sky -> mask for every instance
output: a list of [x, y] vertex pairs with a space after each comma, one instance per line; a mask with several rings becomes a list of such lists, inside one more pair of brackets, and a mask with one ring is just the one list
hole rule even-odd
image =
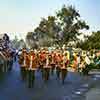
[[100, 0], [0, 0], [0, 34], [2, 33], [6, 33], [8, 32], [11, 38], [14, 38], [15, 34], [16, 35], [20, 38], [25, 38], [26, 33], [30, 31], [33, 31], [36, 26], [38, 26], [39, 23], [42, 17], [47, 17], [49, 15], [55, 15], [55, 12], [58, 10], [65, 4], [66, 6], [71, 5], [75, 6], [76, 9], [80, 11], [79, 12], [81, 16], [81, 18], [87, 22], [88, 25], [89, 23], [90, 28], [89, 32], [93, 31], [100, 30]]

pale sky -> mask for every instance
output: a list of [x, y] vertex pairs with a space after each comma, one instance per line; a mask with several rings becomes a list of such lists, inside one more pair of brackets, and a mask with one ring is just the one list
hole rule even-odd
[[29, 31], [33, 31], [36, 26], [38, 26], [39, 23], [41, 19], [41, 17], [47, 17], [49, 15], [54, 15], [57, 10], [61, 8], [64, 3], [66, 6], [71, 4], [76, 7], [77, 11], [78, 9], [81, 16], [81, 18], [85, 20], [89, 25], [90, 26], [90, 30], [88, 31], [93, 31], [100, 30], [100, 0], [0, 0], [0, 33], [3, 33], [8, 32], [12, 39], [16, 33], [18, 37], [23, 38], [24, 38], [25, 34]]

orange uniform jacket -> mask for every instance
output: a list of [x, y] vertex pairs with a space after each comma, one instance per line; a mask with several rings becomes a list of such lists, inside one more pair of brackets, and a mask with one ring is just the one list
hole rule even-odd
[[[32, 68], [30, 69], [35, 70], [37, 67], [37, 60], [35, 55], [34, 55], [29, 55], [29, 68]], [[32, 56], [32, 65], [31, 62], [31, 56]]]

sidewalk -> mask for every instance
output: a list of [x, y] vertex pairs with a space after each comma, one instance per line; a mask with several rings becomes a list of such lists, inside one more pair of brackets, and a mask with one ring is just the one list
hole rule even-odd
[[95, 88], [91, 89], [87, 94], [86, 92], [86, 100], [100, 100], [100, 88]]
[[86, 100], [100, 100], [100, 73], [99, 75], [95, 75], [95, 79], [98, 78], [98, 79], [95, 83], [93, 88], [89, 89], [91, 90], [87, 92], [86, 95]]

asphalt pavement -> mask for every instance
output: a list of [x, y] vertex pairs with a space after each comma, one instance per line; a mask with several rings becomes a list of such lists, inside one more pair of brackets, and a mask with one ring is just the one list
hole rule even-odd
[[68, 74], [66, 78], [65, 83], [66, 84], [62, 85], [61, 81], [56, 79], [56, 75], [50, 77], [50, 80], [46, 83], [42, 80], [41, 75], [39, 72], [36, 72], [36, 78], [34, 87], [30, 89], [30, 88], [27, 87], [27, 83], [26, 81], [22, 81], [20, 76], [20, 72], [19, 65], [16, 61], [13, 65], [13, 68], [11, 72], [6, 73], [2, 79], [0, 79], [0, 100], [87, 100], [87, 93], [96, 85], [94, 84], [98, 82], [99, 77], [91, 76], [83, 76], [78, 73], [72, 72], [68, 72]]

